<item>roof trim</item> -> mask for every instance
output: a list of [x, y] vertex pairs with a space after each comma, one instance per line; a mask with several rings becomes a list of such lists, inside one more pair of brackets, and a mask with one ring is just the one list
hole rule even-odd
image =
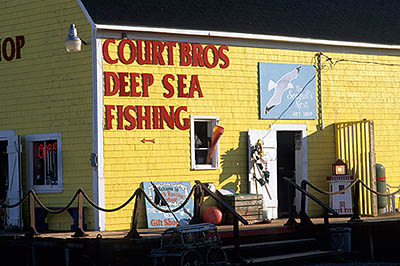
[[281, 36], [257, 34], [253, 34], [229, 32], [215, 31], [193, 30], [182, 29], [164, 28], [150, 27], [128, 26], [111, 25], [95, 24], [96, 29], [101, 30], [129, 31], [138, 32], [145, 32], [169, 34], [184, 35], [189, 35], [213, 37], [244, 39], [259, 40], [266, 41], [285, 42], [318, 45], [336, 46], [361, 48], [378, 49], [400, 50], [400, 45], [390, 45], [370, 43], [339, 41], [318, 39], [304, 38]]
[[79, 5], [81, 8], [85, 16], [88, 20], [92, 27], [96, 27], [96, 25], [88, 12], [86, 8], [82, 2], [81, 0], [77, 0]]

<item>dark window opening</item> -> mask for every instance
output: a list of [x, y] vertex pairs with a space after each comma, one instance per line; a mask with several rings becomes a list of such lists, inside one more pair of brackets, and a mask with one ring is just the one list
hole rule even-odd
[[194, 122], [195, 132], [195, 158], [196, 164], [206, 164], [207, 156], [209, 151], [211, 139], [209, 135], [210, 130], [208, 122], [202, 122], [198, 121], [200, 122]]
[[0, 202], [4, 202], [6, 199], [8, 187], [8, 173], [9, 171], [8, 166], [8, 162], [7, 145], [8, 141], [0, 141]]
[[33, 185], [58, 185], [57, 168], [57, 140], [48, 140], [44, 141], [33, 141]]

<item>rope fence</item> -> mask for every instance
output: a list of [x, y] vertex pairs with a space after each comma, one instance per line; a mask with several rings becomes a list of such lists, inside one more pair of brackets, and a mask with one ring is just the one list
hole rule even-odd
[[307, 181], [305, 180], [301, 181], [305, 183], [316, 191], [322, 194], [327, 195], [332, 195], [341, 194], [343, 193], [354, 186], [358, 183], [361, 183], [361, 185], [371, 192], [379, 196], [392, 196], [400, 193], [400, 189], [392, 193], [383, 193], [375, 191], [368, 187], [361, 179], [357, 178], [358, 179], [355, 179], [346, 187], [341, 190], [336, 191], [332, 192], [324, 191], [316, 187]]
[[[136, 202], [133, 215], [133, 220], [130, 233], [128, 235], [139, 237], [136, 228], [139, 204], [140, 196], [142, 196], [157, 210], [164, 213], [176, 212], [183, 208], [191, 198], [196, 188], [197, 188], [199, 192], [202, 192], [202, 184], [199, 182], [194, 185], [185, 199], [184, 202], [174, 209], [170, 210], [161, 208], [148, 196], [142, 188], [138, 188], [124, 203], [117, 207], [108, 209], [97, 205], [87, 194], [82, 188], [78, 189], [65, 207], [55, 209], [47, 206], [42, 202], [33, 189], [30, 189], [19, 202], [12, 204], [0, 203], [0, 208], [13, 208], [22, 204], [27, 200], [29, 200], [30, 217], [30, 230], [32, 234], [38, 234], [35, 225], [35, 202], [48, 213], [55, 214], [59, 214], [69, 209], [78, 197], [78, 225], [74, 235], [74, 237], [80, 237], [85, 235], [83, 228], [83, 198], [94, 208], [104, 212], [115, 212], [120, 210], [125, 207], [136, 198]], [[366, 189], [379, 196], [385, 196], [389, 197], [400, 193], [400, 189], [392, 193], [383, 193], [375, 191], [370, 188], [361, 180], [358, 178], [351, 182], [348, 186], [338, 191], [332, 192], [325, 191], [318, 188], [309, 182], [305, 180], [302, 181], [302, 186], [304, 183], [319, 193], [326, 195], [334, 195], [343, 193], [358, 184], [360, 184]], [[199, 193], [201, 201], [204, 197], [203, 193]]]
[[[79, 198], [78, 207], [79, 212], [78, 223], [78, 227], [76, 232], [74, 236], [77, 237], [84, 236], [82, 217], [83, 215], [83, 207], [82, 200], [83, 198], [94, 208], [104, 212], [115, 212], [120, 210], [128, 205], [136, 196], [137, 200], [139, 195], [143, 195], [148, 202], [156, 209], [161, 212], [166, 213], [174, 212], [178, 211], [184, 207], [188, 202], [192, 196], [194, 191], [199, 185], [194, 185], [189, 193], [183, 202], [179, 206], [174, 209], [170, 210], [161, 208], [148, 196], [142, 188], [138, 188], [124, 203], [117, 207], [109, 209], [101, 207], [94, 202], [81, 187], [78, 189], [70, 200], [65, 207], [55, 209], [47, 206], [42, 202], [33, 189], [30, 189], [23, 197], [19, 202], [12, 204], [0, 203], [0, 208], [13, 208], [23, 204], [27, 200], [29, 200], [30, 212], [31, 234], [38, 234], [35, 224], [35, 215], [34, 206], [35, 202], [42, 208], [47, 212], [51, 214], [58, 214], [62, 213], [66, 211], [70, 208], [77, 198]], [[136, 209], [138, 206], [135, 206]]]

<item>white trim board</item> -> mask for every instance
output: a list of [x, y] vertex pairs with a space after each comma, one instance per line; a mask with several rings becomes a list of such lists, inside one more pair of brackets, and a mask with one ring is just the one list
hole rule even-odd
[[[93, 129], [92, 134], [93, 148], [93, 152], [97, 157], [97, 166], [93, 167], [93, 199], [96, 204], [102, 207], [106, 206], [105, 205], [104, 167], [104, 142], [103, 119], [103, 87], [102, 42], [98, 35], [96, 25], [83, 4], [81, 0], [77, 1], [87, 19], [91, 25], [92, 69], [92, 119]], [[100, 231], [105, 231], [105, 213], [94, 208], [94, 229]]]
[[9, 137], [14, 136], [14, 130], [0, 130], [0, 138], [7, 138]]
[[[93, 193], [94, 201], [100, 206], [104, 208], [105, 204], [104, 167], [104, 142], [103, 119], [103, 82], [102, 75], [103, 71], [102, 58], [102, 41], [96, 37], [96, 31], [92, 26], [92, 79], [93, 87], [92, 91], [93, 95], [93, 130], [92, 134], [93, 138], [93, 153], [97, 155], [97, 167], [93, 167]], [[105, 225], [105, 213], [95, 208], [94, 211], [94, 224], [95, 230], [103, 231], [106, 230]]]

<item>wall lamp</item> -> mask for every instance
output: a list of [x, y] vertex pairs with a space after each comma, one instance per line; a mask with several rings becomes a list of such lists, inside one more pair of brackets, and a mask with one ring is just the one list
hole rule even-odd
[[77, 30], [75, 26], [75, 24], [71, 24], [70, 27], [68, 36], [65, 43], [66, 45], [66, 51], [69, 52], [77, 52], [81, 51], [81, 45], [82, 43], [86, 45], [88, 44], [83, 40], [79, 38], [77, 34]]

